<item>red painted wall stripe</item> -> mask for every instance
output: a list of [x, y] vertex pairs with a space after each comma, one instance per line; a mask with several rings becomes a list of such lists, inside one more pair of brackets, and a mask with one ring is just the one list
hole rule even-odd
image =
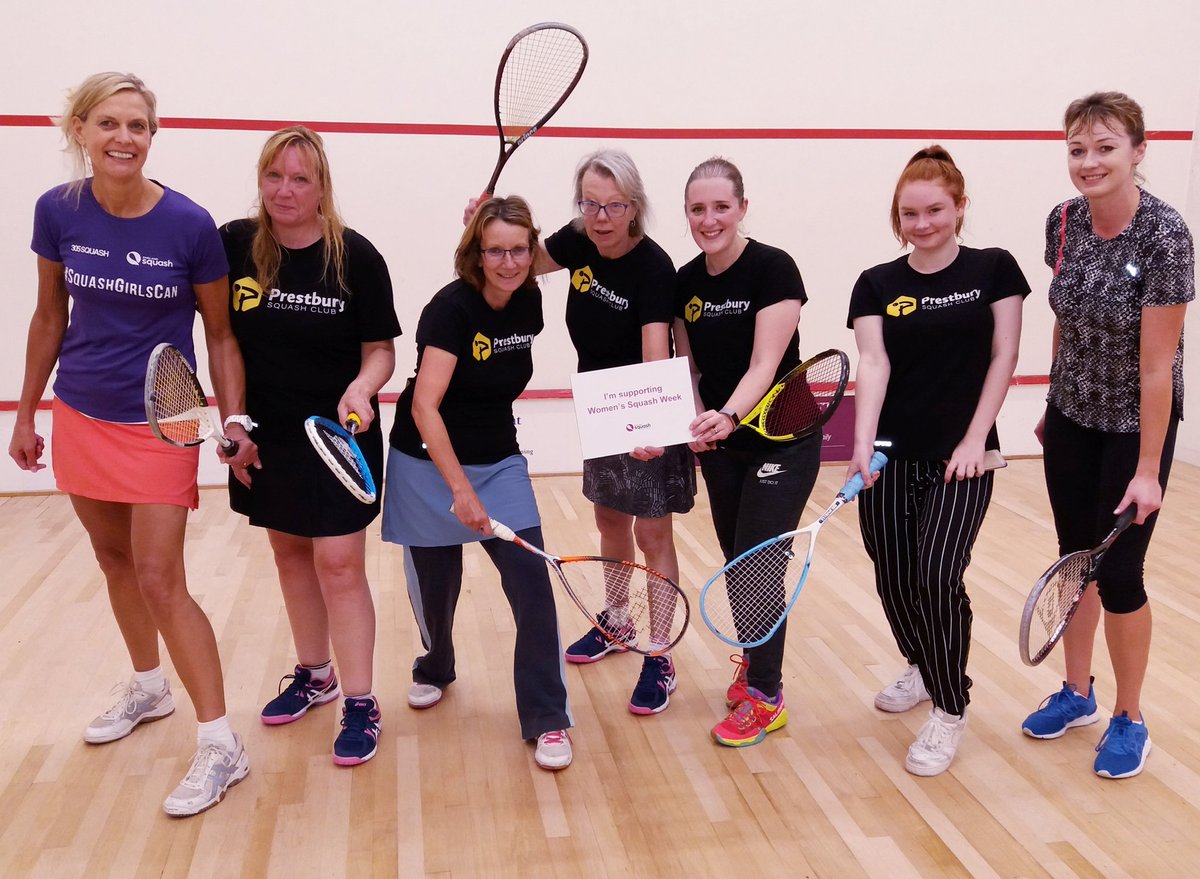
[[[568, 389], [530, 389], [521, 394], [519, 400], [572, 399], [572, 392]], [[1049, 375], [1013, 376], [1010, 386], [1037, 385], [1049, 385]], [[399, 397], [399, 393], [393, 392], [386, 392], [378, 394], [381, 403], [394, 404]], [[15, 411], [18, 407], [17, 401], [2, 400], [0, 404], [0, 411]], [[48, 400], [42, 400], [38, 406], [38, 410], [50, 410], [52, 403]], [[850, 382], [847, 387], [851, 392], [854, 388], [854, 383]], [[215, 399], [209, 398], [209, 405], [215, 405]]]
[[[551, 126], [542, 129], [537, 136], [585, 139], [657, 139], [858, 140], [969, 140], [992, 141], [1059, 141], [1064, 138], [1060, 130], [923, 129], [855, 128], [652, 128]], [[323, 121], [288, 119], [236, 119], [185, 117], [164, 117], [161, 121], [162, 128], [238, 131], [274, 131], [292, 124], [304, 124], [320, 132], [337, 133], [443, 136], [496, 136], [496, 128], [491, 125], [460, 124]], [[0, 115], [0, 127], [50, 127], [56, 124], [52, 117], [44, 115]], [[1189, 141], [1194, 138], [1191, 130], [1147, 131], [1147, 139], [1163, 141]]]

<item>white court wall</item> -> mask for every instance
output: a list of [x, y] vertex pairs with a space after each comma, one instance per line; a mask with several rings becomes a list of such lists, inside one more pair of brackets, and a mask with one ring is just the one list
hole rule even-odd
[[[0, 116], [56, 114], [66, 89], [97, 69], [136, 71], [157, 93], [163, 118], [489, 125], [495, 63], [509, 35], [535, 20], [565, 19], [587, 35], [593, 55], [582, 83], [552, 125], [563, 127], [644, 130], [629, 136], [537, 137], [522, 147], [505, 171], [498, 190], [527, 196], [547, 233], [570, 218], [571, 172], [580, 155], [602, 144], [627, 148], [641, 167], [655, 214], [649, 232], [680, 264], [696, 253], [681, 212], [683, 182], [694, 164], [719, 152], [742, 166], [750, 202], [747, 233], [793, 253], [812, 296], [802, 318], [802, 350], [854, 346], [844, 320], [849, 290], [861, 269], [899, 255], [886, 218], [894, 181], [908, 156], [931, 139], [927, 135], [807, 139], [646, 136], [644, 129], [901, 129], [922, 132], [1054, 131], [1069, 100], [1101, 87], [1125, 90], [1143, 103], [1151, 129], [1188, 132], [1200, 126], [1200, 86], [1194, 48], [1200, 41], [1200, 7], [1182, 0], [1129, 3], [1095, 0], [1086, 9], [1036, 0], [943, 4], [751, 2], [733, 6], [708, 0], [576, 4], [523, 1], [441, 4], [369, 0], [343, 5], [309, 2], [158, 4], [127, 13], [101, 13], [95, 5], [66, 0], [53, 4], [6, 4], [0, 43]], [[464, 202], [486, 182], [496, 152], [494, 136], [326, 133], [338, 199], [347, 221], [373, 241], [389, 261], [404, 335], [398, 342], [398, 372], [386, 390], [399, 391], [415, 363], [411, 335], [423, 303], [448, 280]], [[1054, 139], [1014, 140], [941, 136], [964, 171], [971, 199], [963, 242], [1011, 249], [1031, 281], [1018, 374], [1047, 373], [1052, 319], [1044, 297], [1050, 273], [1042, 263], [1042, 224], [1051, 207], [1072, 194], [1062, 144]], [[4, 206], [0, 219], [0, 264], [6, 320], [0, 322], [0, 401], [15, 401], [20, 392], [26, 329], [35, 295], [35, 264], [28, 247], [34, 199], [68, 175], [55, 128], [0, 124]], [[266, 132], [165, 127], [156, 137], [147, 173], [205, 205], [218, 222], [246, 214], [254, 198], [253, 165]], [[1193, 228], [1200, 231], [1200, 161], [1195, 140], [1152, 141], [1143, 168], [1150, 190], [1185, 212]], [[531, 400], [517, 414], [537, 427], [521, 429], [535, 472], [579, 469], [569, 404]], [[566, 276], [546, 279], [547, 329], [535, 346], [535, 389], [568, 388], [575, 357], [560, 319]], [[1002, 443], [1009, 454], [1037, 453], [1031, 434], [1042, 389], [1016, 387], [1000, 419]], [[0, 465], [0, 492], [51, 488], [50, 478]], [[1192, 417], [1180, 431], [1179, 457], [1200, 463], [1200, 419]], [[1200, 367], [1194, 353], [1187, 372], [1193, 399], [1200, 390]], [[10, 411], [0, 413], [0, 435], [11, 433]]]

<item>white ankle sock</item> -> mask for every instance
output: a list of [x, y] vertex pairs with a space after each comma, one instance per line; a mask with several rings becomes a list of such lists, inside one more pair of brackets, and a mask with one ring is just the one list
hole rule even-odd
[[323, 683], [327, 682], [333, 673], [332, 660], [328, 660], [320, 665], [310, 666], [301, 666], [311, 673], [314, 682]]
[[197, 738], [198, 746], [202, 747], [206, 744], [211, 743], [217, 744], [226, 750], [231, 751], [235, 749], [236, 742], [227, 714], [211, 721], [198, 723]]
[[162, 668], [158, 666], [148, 671], [134, 671], [132, 679], [144, 692], [160, 694], [166, 689], [167, 683]]

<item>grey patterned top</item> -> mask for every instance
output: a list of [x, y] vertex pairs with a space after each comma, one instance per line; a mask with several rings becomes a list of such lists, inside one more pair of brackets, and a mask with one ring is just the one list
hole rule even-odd
[[[1048, 401], [1081, 426], [1109, 432], [1132, 433], [1139, 432], [1140, 386], [1139, 360], [1142, 308], [1186, 303], [1195, 298], [1194, 249], [1191, 235], [1179, 212], [1142, 189], [1138, 208], [1130, 224], [1115, 238], [1105, 241], [1094, 232], [1088, 202], [1082, 195], [1067, 202], [1064, 240], [1062, 204], [1052, 210], [1046, 222], [1046, 263], [1053, 269], [1058, 263], [1061, 243], [1062, 262], [1049, 290], [1049, 303], [1060, 325], [1060, 344], [1051, 371]], [[1183, 408], [1183, 342], [1182, 335], [1173, 360], [1173, 404], [1181, 415]]]

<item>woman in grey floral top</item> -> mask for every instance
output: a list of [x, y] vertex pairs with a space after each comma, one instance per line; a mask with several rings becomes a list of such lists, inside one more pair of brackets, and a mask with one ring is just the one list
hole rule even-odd
[[1194, 298], [1194, 253], [1190, 232], [1175, 209], [1141, 189], [1137, 168], [1147, 152], [1142, 108], [1125, 94], [1105, 91], [1077, 100], [1068, 107], [1064, 118], [1070, 178], [1082, 195], [1054, 208], [1046, 224], [1046, 261], [1055, 271], [1048, 298], [1056, 317], [1047, 412], [1035, 431], [1043, 444], [1047, 484], [1061, 553], [1094, 547], [1111, 528], [1115, 514], [1136, 503], [1136, 523], [1120, 536], [1102, 562], [1063, 640], [1066, 662], [1065, 685], [1024, 721], [1023, 732], [1035, 738], [1050, 739], [1100, 719], [1091, 671], [1094, 636], [1102, 612], [1116, 683], [1112, 718], [1096, 749], [1095, 773], [1111, 779], [1140, 773], [1152, 746], [1139, 705], [1151, 641], [1151, 614], [1143, 579], [1144, 559], [1166, 487], [1183, 403], [1182, 334], [1186, 304]]

